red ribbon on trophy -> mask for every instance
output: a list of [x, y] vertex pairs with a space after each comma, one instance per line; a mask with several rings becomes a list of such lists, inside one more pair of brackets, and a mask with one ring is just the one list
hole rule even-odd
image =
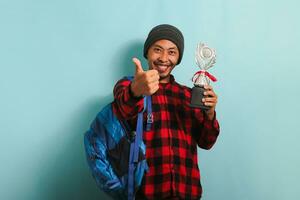
[[197, 72], [193, 75], [192, 81], [194, 82], [198, 82], [197, 81], [199, 78], [201, 74], [203, 74], [208, 77], [208, 78], [214, 82], [218, 81], [217, 80], [214, 76], [207, 71], [205, 70], [201, 70]]

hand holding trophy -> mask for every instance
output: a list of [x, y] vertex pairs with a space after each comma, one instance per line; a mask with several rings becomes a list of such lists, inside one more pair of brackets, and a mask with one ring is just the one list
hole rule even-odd
[[196, 63], [201, 70], [195, 73], [192, 79], [194, 83], [194, 87], [192, 89], [191, 107], [193, 107], [200, 108], [204, 110], [208, 110], [210, 107], [203, 104], [202, 100], [205, 96], [204, 95], [205, 90], [204, 87], [205, 85], [209, 85], [211, 79], [214, 83], [217, 79], [209, 73], [208, 74], [207, 69], [211, 68], [216, 62], [216, 54], [215, 50], [210, 48], [203, 43], [199, 43], [197, 46], [196, 52], [195, 53], [195, 57]]

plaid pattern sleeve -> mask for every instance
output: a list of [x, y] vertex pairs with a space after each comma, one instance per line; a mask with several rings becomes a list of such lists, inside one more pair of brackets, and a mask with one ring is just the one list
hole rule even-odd
[[142, 111], [144, 106], [143, 97], [137, 98], [132, 95], [130, 88], [131, 81], [127, 79], [122, 79], [117, 82], [117, 83], [114, 88], [114, 97], [113, 108], [114, 112], [119, 118], [120, 119], [128, 120], [136, 117], [138, 113]]
[[216, 119], [216, 114], [215, 112], [214, 119], [212, 120], [207, 119], [206, 114], [199, 109], [194, 109], [193, 114], [192, 129], [192, 133], [199, 147], [203, 149], [207, 149], [207, 150], [211, 149], [215, 142], [219, 133], [219, 124], [217, 120]]
[[[170, 199], [175, 198], [187, 200], [199, 199], [202, 194], [202, 189], [200, 181], [200, 173], [198, 165], [197, 146], [206, 149], [211, 148], [216, 141], [219, 133], [219, 125], [217, 120], [208, 120], [201, 109], [190, 108], [191, 93], [191, 89], [176, 82], [172, 75], [170, 82], [166, 84], [160, 84], [158, 91], [152, 95], [152, 111], [154, 121], [150, 130], [144, 129], [143, 139], [146, 146], [146, 157], [149, 169], [143, 178], [141, 186], [137, 192], [136, 199]], [[115, 109], [128, 119], [132, 125], [136, 124], [136, 117], [132, 114], [143, 108], [143, 101], [131, 98], [127, 88], [130, 83], [122, 79], [115, 87]], [[144, 126], [146, 126], [146, 111], [144, 114]]]

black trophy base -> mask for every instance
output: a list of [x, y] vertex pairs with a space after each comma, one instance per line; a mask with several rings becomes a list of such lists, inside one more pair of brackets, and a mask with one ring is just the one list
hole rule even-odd
[[191, 102], [190, 106], [196, 108], [200, 108], [205, 111], [210, 109], [210, 107], [209, 106], [205, 106], [203, 102], [202, 101], [203, 98], [205, 97], [203, 93], [204, 93], [205, 90], [203, 86], [194, 86], [192, 89], [192, 93]]

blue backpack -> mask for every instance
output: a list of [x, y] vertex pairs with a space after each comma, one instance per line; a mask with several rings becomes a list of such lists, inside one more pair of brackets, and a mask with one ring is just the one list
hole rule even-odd
[[[145, 158], [146, 148], [142, 138], [143, 130], [143, 113], [145, 110], [145, 106], [143, 112], [138, 113], [136, 131], [130, 130], [129, 126], [126, 121], [119, 120], [113, 112], [111, 102], [102, 109], [92, 123], [89, 130], [85, 133], [84, 140], [87, 161], [93, 176], [99, 188], [115, 199], [133, 200], [136, 192], [141, 183], [144, 174], [149, 169]], [[144, 97], [144, 105], [147, 105], [147, 123], [146, 128], [150, 130], [151, 123], [153, 123], [152, 117], [151, 96]], [[126, 77], [131, 80], [132, 80], [132, 77]]]

